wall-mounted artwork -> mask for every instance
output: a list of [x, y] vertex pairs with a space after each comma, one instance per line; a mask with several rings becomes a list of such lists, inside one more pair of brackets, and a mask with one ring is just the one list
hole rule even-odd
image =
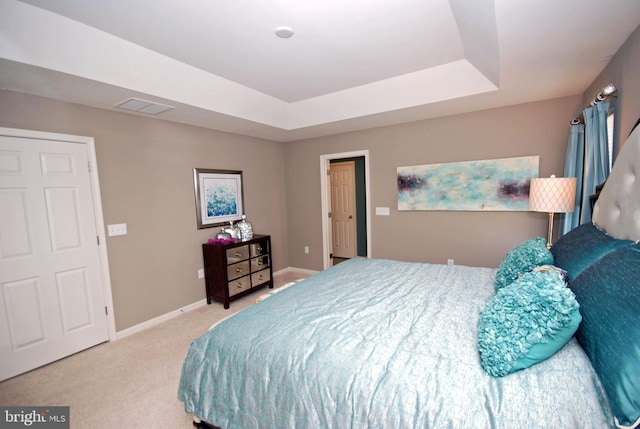
[[227, 224], [231, 221], [236, 221], [241, 219], [243, 211], [242, 171], [200, 169], [196, 168], [193, 170], [194, 178], [194, 186], [196, 202], [197, 224], [199, 230], [205, 228]]
[[457, 210], [476, 211], [480, 210], [495, 211], [527, 211], [530, 182], [531, 178], [537, 178], [539, 174], [539, 156], [533, 156], [413, 166], [397, 167], [398, 210]]

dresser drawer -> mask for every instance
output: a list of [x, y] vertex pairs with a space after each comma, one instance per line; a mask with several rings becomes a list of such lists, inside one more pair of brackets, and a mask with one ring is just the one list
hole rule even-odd
[[229, 264], [240, 261], [244, 260], [249, 259], [249, 246], [245, 245], [226, 250], [227, 261]]
[[251, 265], [251, 271], [254, 272], [267, 268], [270, 266], [269, 257], [269, 255], [266, 255], [254, 258], [253, 257], [250, 261]]
[[249, 290], [251, 286], [250, 276], [246, 276], [232, 281], [228, 283], [229, 292], [229, 296], [232, 296], [244, 291]]
[[235, 279], [250, 274], [250, 264], [248, 260], [246, 260], [241, 262], [230, 265], [227, 266], [227, 276], [229, 280]]
[[255, 287], [269, 281], [271, 278], [269, 269], [264, 269], [264, 270], [257, 272], [253, 273], [251, 276], [251, 282], [253, 287]]
[[268, 241], [266, 240], [261, 242], [252, 244], [250, 246], [250, 251], [251, 257], [268, 254], [269, 252], [269, 248]]

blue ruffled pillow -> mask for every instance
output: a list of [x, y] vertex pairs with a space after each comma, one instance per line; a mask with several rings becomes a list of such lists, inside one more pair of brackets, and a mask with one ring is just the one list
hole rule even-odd
[[584, 319], [575, 336], [590, 359], [606, 392], [619, 427], [640, 427], [640, 243], [611, 252], [583, 271], [570, 285], [580, 305]]
[[481, 365], [488, 374], [498, 377], [507, 375], [521, 369], [527, 368], [548, 358], [558, 351], [572, 338], [582, 319], [579, 310], [579, 306], [572, 291], [566, 287], [566, 283], [555, 270], [526, 273], [514, 282], [498, 291], [480, 314], [478, 325], [478, 343]]
[[537, 266], [546, 265], [553, 265], [554, 261], [553, 255], [546, 245], [548, 241], [540, 236], [536, 238], [525, 242], [511, 250], [505, 257], [498, 268], [496, 272], [494, 287], [496, 291], [510, 284], [521, 275], [530, 271]]
[[554, 264], [568, 272], [570, 281], [574, 280], [579, 274], [592, 264], [607, 254], [619, 248], [632, 245], [633, 241], [613, 238], [600, 229], [594, 224], [590, 222], [578, 226], [563, 236], [550, 248], [554, 258]]

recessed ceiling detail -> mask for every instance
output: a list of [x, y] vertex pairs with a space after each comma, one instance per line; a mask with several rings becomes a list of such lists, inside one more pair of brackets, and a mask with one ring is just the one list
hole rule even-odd
[[[106, 0], [0, 0], [2, 11], [0, 15], [0, 88], [108, 109], [124, 99], [162, 100], [177, 108], [168, 110], [159, 118], [273, 140], [288, 141], [553, 98], [582, 94], [604, 69], [603, 58], [611, 58], [640, 23], [640, 1], [608, 0], [604, 9], [601, 0], [564, 0], [558, 3], [535, 0], [404, 0], [398, 3], [387, 0], [298, 0], [223, 2], [192, 0], [138, 0], [129, 3]], [[278, 24], [286, 23], [297, 33], [283, 43], [274, 33]], [[605, 32], [593, 32], [603, 22], [617, 22]], [[137, 112], [154, 114], [156, 106], [142, 106]]]

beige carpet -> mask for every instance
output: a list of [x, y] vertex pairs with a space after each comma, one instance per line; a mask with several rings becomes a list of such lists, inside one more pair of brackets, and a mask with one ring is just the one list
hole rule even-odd
[[[191, 342], [217, 321], [254, 303], [255, 299], [269, 289], [263, 289], [231, 303], [230, 310], [224, 310], [222, 304], [216, 303], [189, 312], [144, 331], [111, 343], [105, 343], [43, 367], [0, 383], [0, 404], [7, 406], [70, 406], [71, 428], [112, 429], [141, 428], [192, 428], [191, 416], [184, 413], [183, 404], [176, 398], [182, 363]], [[305, 276], [288, 273], [275, 279], [276, 287]]]

